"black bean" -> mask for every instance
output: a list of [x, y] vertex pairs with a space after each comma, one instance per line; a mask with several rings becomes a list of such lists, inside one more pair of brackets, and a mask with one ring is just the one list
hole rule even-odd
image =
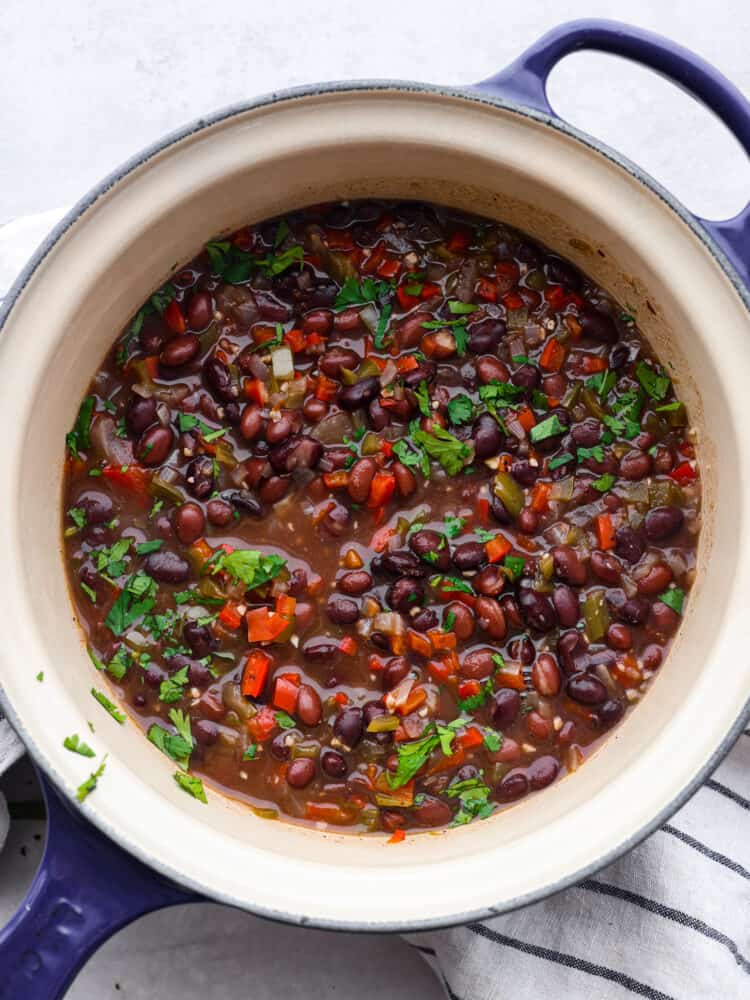
[[155, 397], [146, 398], [132, 392], [128, 400], [125, 415], [126, 426], [134, 433], [140, 434], [155, 421], [157, 405]]
[[424, 608], [416, 615], [411, 620], [411, 626], [416, 630], [423, 633], [433, 630], [438, 626], [438, 617], [435, 611], [431, 608]]
[[336, 401], [341, 408], [348, 411], [353, 411], [365, 407], [373, 400], [379, 396], [381, 387], [379, 378], [375, 376], [369, 376], [354, 384], [343, 388], [338, 394]]
[[217, 357], [208, 357], [202, 367], [203, 378], [207, 387], [217, 399], [227, 402], [238, 399], [238, 388], [233, 383], [228, 366]]
[[147, 558], [144, 567], [147, 574], [157, 581], [167, 583], [180, 583], [188, 579], [190, 575], [190, 566], [188, 562], [176, 553], [166, 550], [151, 553]]
[[329, 777], [336, 778], [341, 778], [346, 775], [348, 768], [345, 757], [339, 752], [333, 749], [327, 748], [321, 753], [320, 762], [321, 768]]
[[403, 378], [404, 384], [407, 388], [416, 389], [422, 381], [431, 381], [435, 376], [437, 369], [436, 363], [429, 361], [422, 361], [417, 367], [404, 374]]
[[608, 699], [598, 709], [597, 716], [601, 725], [605, 728], [609, 728], [617, 723], [621, 719], [624, 714], [624, 706], [619, 700], [613, 699]]
[[151, 467], [161, 465], [167, 458], [174, 444], [174, 433], [171, 427], [163, 427], [159, 425], [154, 425], [143, 433], [138, 446], [138, 457], [142, 464]]
[[650, 607], [649, 601], [644, 597], [635, 597], [626, 600], [619, 610], [619, 617], [624, 621], [632, 625], [641, 625], [646, 621]]
[[270, 463], [276, 473], [289, 473], [297, 469], [311, 469], [315, 467], [323, 456], [323, 445], [313, 438], [299, 433], [291, 437], [286, 441], [270, 449], [268, 457]]
[[361, 708], [352, 706], [342, 710], [336, 718], [333, 725], [334, 736], [345, 750], [351, 750], [361, 741], [363, 730], [363, 714]]
[[652, 541], [663, 541], [680, 531], [684, 522], [684, 513], [679, 507], [664, 506], [650, 509], [644, 518], [644, 528], [647, 538]]
[[194, 725], [192, 730], [196, 740], [200, 744], [206, 746], [212, 745], [217, 741], [219, 733], [218, 727], [213, 721], [205, 719], [199, 719]]
[[479, 415], [472, 428], [472, 437], [474, 444], [476, 458], [484, 459], [495, 455], [502, 449], [505, 437], [495, 419], [488, 413]]
[[386, 595], [386, 602], [391, 608], [404, 614], [408, 614], [411, 610], [419, 607], [424, 602], [425, 596], [424, 588], [418, 580], [406, 577], [402, 577], [389, 588]]
[[592, 571], [598, 579], [610, 586], [615, 587], [619, 584], [622, 574], [622, 568], [616, 557], [610, 554], [595, 550], [591, 555], [589, 564]]
[[467, 541], [459, 545], [454, 549], [453, 556], [453, 562], [457, 569], [462, 572], [469, 572], [477, 569], [487, 561], [487, 555], [484, 547], [480, 542], [474, 541]]
[[197, 499], [207, 499], [214, 491], [215, 486], [214, 473], [214, 468], [212, 460], [206, 456], [199, 456], [189, 463], [185, 473], [186, 482], [189, 490]]
[[332, 662], [336, 657], [338, 653], [338, 643], [329, 639], [322, 637], [316, 637], [309, 640], [304, 644], [302, 652], [304, 657], [308, 660], [314, 662]]
[[339, 378], [341, 374], [341, 369], [345, 368], [351, 371], [355, 371], [359, 365], [361, 360], [360, 356], [353, 350], [337, 346], [328, 350], [320, 359], [318, 364], [321, 372], [325, 375], [332, 378]]
[[520, 771], [514, 771], [504, 776], [496, 788], [496, 795], [498, 800], [506, 802], [514, 801], [522, 797], [527, 794], [529, 785], [526, 775]]
[[634, 529], [629, 526], [622, 526], [617, 529], [615, 533], [615, 550], [618, 556], [632, 564], [637, 563], [643, 554], [644, 548], [643, 542]]
[[511, 726], [518, 716], [521, 706], [521, 699], [518, 691], [510, 688], [502, 688], [494, 696], [491, 708], [493, 723], [500, 729]]
[[276, 735], [271, 742], [270, 747], [270, 752], [272, 756], [278, 760], [284, 761], [289, 759], [291, 755], [291, 751], [290, 740], [288, 743], [288, 732], [285, 730]]
[[200, 339], [192, 333], [185, 333], [174, 337], [166, 343], [161, 352], [159, 358], [162, 365], [170, 368], [183, 366], [195, 359], [200, 352]]
[[530, 390], [538, 387], [540, 380], [540, 376], [538, 368], [531, 364], [524, 363], [514, 371], [511, 377], [512, 382], [517, 385]]
[[530, 787], [534, 790], [539, 790], [546, 787], [553, 782], [559, 773], [560, 765], [559, 761], [554, 757], [550, 755], [546, 755], [536, 759], [528, 766], [527, 771]]
[[286, 779], [288, 784], [295, 789], [301, 789], [306, 787], [313, 779], [315, 775], [315, 763], [310, 757], [301, 757], [291, 762], [286, 773]]
[[468, 349], [475, 354], [489, 354], [496, 351], [506, 331], [506, 323], [498, 319], [488, 318], [472, 325], [468, 340]]
[[176, 536], [185, 545], [191, 545], [203, 536], [205, 525], [205, 516], [202, 509], [198, 504], [189, 501], [174, 510], [173, 525]]
[[579, 315], [579, 321], [582, 328], [583, 336], [605, 343], [614, 344], [618, 339], [618, 331], [613, 319], [610, 315], [588, 305], [582, 309]]
[[412, 552], [422, 560], [426, 561], [436, 571], [445, 572], [451, 568], [451, 555], [446, 536], [439, 532], [428, 529], [423, 529], [411, 535], [409, 545]]
[[500, 498], [492, 492], [490, 499], [490, 508], [495, 520], [504, 525], [509, 525], [513, 523], [513, 516], [508, 512]]
[[557, 615], [551, 602], [547, 597], [529, 588], [523, 588], [519, 594], [519, 605], [528, 627], [540, 632], [545, 632], [557, 627]]
[[372, 587], [373, 580], [371, 574], [365, 570], [353, 570], [347, 572], [337, 579], [336, 584], [337, 588], [344, 593], [353, 596], [360, 596]]
[[389, 411], [385, 409], [377, 398], [370, 402], [368, 409], [368, 421], [371, 428], [376, 431], [381, 431], [391, 424], [391, 417]]
[[557, 585], [554, 590], [552, 598], [561, 628], [571, 628], [575, 626], [580, 616], [579, 600], [577, 595], [569, 586], [563, 585]]
[[372, 560], [371, 568], [377, 572], [383, 572], [395, 576], [407, 576], [415, 578], [424, 578], [428, 573], [428, 569], [412, 552], [401, 550], [396, 552], [386, 553]]
[[597, 420], [593, 418], [585, 418], [587, 419], [573, 425], [570, 432], [573, 443], [578, 447], [592, 447], [598, 444], [601, 438], [602, 429], [602, 424]]
[[200, 625], [196, 620], [189, 620], [184, 623], [182, 635], [184, 641], [190, 648], [192, 653], [196, 658], [201, 659], [217, 648], [218, 644], [213, 634], [211, 627], [207, 624]]
[[557, 545], [552, 550], [554, 570], [557, 577], [569, 584], [576, 586], [582, 586], [586, 579], [586, 569], [574, 548], [568, 545]]
[[326, 612], [330, 621], [334, 624], [341, 625], [352, 624], [358, 620], [359, 616], [359, 606], [355, 601], [349, 598], [334, 595], [329, 600], [326, 607]]
[[495, 597], [500, 594], [505, 585], [506, 577], [498, 565], [491, 564], [482, 569], [473, 579], [473, 585], [477, 593], [487, 596]]
[[259, 501], [250, 491], [243, 489], [225, 491], [222, 495], [222, 498], [232, 505], [233, 508], [242, 514], [260, 518], [263, 514], [263, 509]]
[[188, 679], [191, 686], [202, 687], [206, 685], [212, 680], [212, 676], [210, 670], [205, 664], [198, 662], [192, 662], [189, 667], [188, 672]]
[[559, 638], [557, 644], [557, 652], [558, 660], [567, 674], [574, 674], [578, 669], [582, 669], [582, 665], [587, 654], [587, 648], [583, 638], [579, 631], [574, 629], [563, 633]]
[[570, 263], [558, 257], [550, 256], [545, 260], [544, 269], [547, 277], [550, 282], [555, 284], [559, 284], [572, 291], [577, 291], [581, 286], [582, 280], [580, 272]]
[[599, 705], [607, 699], [607, 690], [603, 682], [593, 675], [585, 672], [574, 673], [568, 680], [566, 687], [567, 694], [575, 701], [588, 705]]
[[532, 465], [527, 459], [516, 459], [511, 466], [510, 472], [514, 479], [521, 485], [525, 487], [532, 487], [536, 481], [539, 474], [539, 470], [538, 466]]
[[94, 525], [106, 523], [112, 519], [114, 508], [112, 499], [106, 494], [97, 490], [86, 490], [78, 497], [74, 506], [83, 509], [86, 515], [86, 521], [88, 525]]

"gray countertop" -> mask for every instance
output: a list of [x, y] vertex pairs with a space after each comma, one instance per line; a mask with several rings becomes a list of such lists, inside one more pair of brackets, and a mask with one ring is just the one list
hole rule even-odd
[[[711, 60], [746, 92], [750, 92], [750, 62], [746, 57], [750, 6], [737, 0], [716, 3], [634, 0], [625, 8], [617, 2], [499, 2], [434, 0], [429, 6], [384, 0], [369, 6], [344, 0], [331, 4], [288, 0], [282, 5], [223, 0], [222, 4], [153, 2], [137, 0], [4, 0], [0, 22], [0, 223], [72, 202], [105, 173], [142, 146], [201, 113], [262, 92], [322, 79], [384, 77], [464, 84], [489, 76], [548, 28], [563, 20], [591, 15], [621, 17], [671, 36]], [[441, 996], [441, 987], [416, 952], [399, 939], [303, 931], [263, 922], [249, 915], [207, 903], [180, 907], [145, 917], [107, 943], [80, 974], [70, 992], [71, 1000], [100, 1000], [109, 996], [145, 1000], [232, 1000], [236, 997], [377, 998], [424, 1000]], [[621, 150], [653, 174], [692, 209], [710, 218], [729, 217], [750, 197], [750, 163], [724, 128], [670, 85], [646, 71], [602, 55], [585, 53], [568, 58], [553, 74], [549, 89], [553, 105], [574, 123]], [[8, 917], [20, 900], [39, 861], [44, 835], [43, 821], [15, 820], [0, 865], [0, 920]], [[0, 783], [11, 801], [31, 800], [38, 794], [29, 764], [22, 760]]]

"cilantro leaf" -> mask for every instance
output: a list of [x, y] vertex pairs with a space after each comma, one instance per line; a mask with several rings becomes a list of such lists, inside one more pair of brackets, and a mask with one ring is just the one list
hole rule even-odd
[[456, 300], [452, 300], [448, 302], [449, 312], [454, 315], [466, 315], [475, 312], [479, 307], [477, 304], [466, 303]]
[[463, 699], [459, 698], [457, 702], [460, 711], [470, 713], [476, 710], [484, 705], [494, 692], [493, 676], [489, 676], [484, 682], [477, 693], [469, 696]]
[[467, 349], [469, 336], [466, 326], [463, 324], [459, 324], [454, 327], [453, 332], [458, 357], [464, 357]]
[[548, 467], [550, 471], [552, 471], [570, 462], [575, 460], [575, 458], [571, 453], [566, 451], [561, 454], [550, 459]]
[[496, 752], [500, 750], [503, 742], [503, 734], [488, 727], [483, 730], [483, 742], [486, 749], [491, 752]]
[[557, 414], [553, 414], [544, 420], [533, 426], [530, 431], [530, 440], [534, 443], [544, 440], [556, 435], [564, 433], [566, 429], [561, 423]]
[[86, 525], [87, 521], [86, 512], [83, 508], [77, 507], [72, 507], [66, 512], [78, 529], [83, 529]]
[[256, 550], [238, 549], [230, 553], [226, 553], [222, 550], [216, 550], [216, 557], [212, 559], [212, 573], [215, 574], [220, 571], [226, 571], [233, 579], [243, 582], [248, 589], [254, 589], [276, 578], [286, 567], [286, 560], [277, 554], [266, 555]]
[[242, 759], [245, 760], [252, 760], [256, 759], [257, 752], [258, 746], [255, 742], [251, 744], [250, 743], [244, 752]]
[[506, 555], [503, 564], [508, 571], [510, 575], [512, 582], [516, 582], [523, 573], [525, 565], [525, 561], [523, 557], [519, 556]]
[[682, 614], [685, 596], [684, 591], [679, 588], [673, 587], [659, 595], [658, 599], [678, 614]]
[[585, 386], [591, 389], [597, 393], [603, 401], [606, 399], [617, 380], [617, 376], [615, 372], [608, 369], [602, 372], [598, 372], [586, 380]]
[[98, 780], [102, 775], [105, 769], [106, 759], [106, 755], [97, 770], [92, 772], [86, 780], [78, 787], [76, 796], [79, 802], [83, 802], [87, 797], [97, 786]]
[[73, 734], [63, 739], [63, 746], [70, 751], [90, 758], [96, 755], [94, 750], [87, 744], [79, 738], [78, 734]]
[[424, 416], [429, 417], [431, 416], [429, 389], [427, 382], [422, 380], [414, 391], [420, 411]]
[[603, 493], [608, 492], [612, 487], [617, 479], [612, 473], [605, 473], [591, 484], [598, 492]]
[[163, 539], [153, 539], [136, 545], [136, 555], [147, 555], [162, 548], [163, 543]]
[[486, 819], [493, 811], [494, 807], [490, 799], [491, 789], [484, 783], [482, 775], [452, 783], [443, 793], [450, 798], [457, 798], [460, 804], [460, 808], [453, 818], [452, 826], [467, 824], [476, 818]]
[[508, 405], [517, 401], [523, 396], [525, 389], [523, 386], [517, 386], [509, 382], [502, 382], [497, 380], [493, 380], [486, 384], [479, 387], [479, 393], [481, 400], [487, 404]]
[[155, 603], [154, 598], [157, 587], [156, 582], [146, 573], [140, 572], [131, 576], [114, 603], [105, 619], [105, 624], [116, 635], [121, 635], [142, 616], [148, 614], [153, 608]]
[[373, 341], [374, 346], [376, 350], [382, 349], [385, 345], [385, 337], [392, 312], [392, 304], [385, 304], [381, 310]]
[[73, 428], [66, 436], [66, 443], [72, 455], [77, 458], [80, 450], [86, 451], [90, 445], [90, 427], [96, 399], [95, 395], [88, 395], [81, 404]]
[[202, 781], [198, 778], [183, 771], [178, 771], [173, 774], [174, 779], [181, 788], [195, 798], [203, 803], [207, 803], [204, 787]]
[[597, 462], [603, 462], [604, 458], [603, 449], [601, 445], [596, 445], [592, 447], [577, 447], [577, 458], [579, 462], [589, 459], [592, 459]]
[[296, 721], [289, 714], [284, 711], [277, 711], [275, 714], [275, 722], [283, 729], [291, 729], [296, 727]]
[[671, 386], [671, 382], [669, 378], [656, 372], [652, 366], [641, 360], [636, 367], [635, 375], [638, 381], [647, 394], [653, 399], [661, 401], [668, 393]]
[[171, 676], [162, 681], [160, 686], [159, 697], [162, 702], [171, 703], [180, 700], [188, 683], [188, 667], [184, 666], [177, 671]]
[[430, 472], [429, 460], [423, 451], [402, 438], [393, 445], [393, 452], [401, 463], [410, 468], [414, 468], [419, 467], [426, 479]]
[[445, 531], [449, 538], [453, 539], [459, 535], [463, 529], [467, 519], [449, 515], [444, 518]]
[[473, 456], [473, 448], [466, 443], [461, 441], [445, 429], [435, 425], [431, 433], [418, 429], [412, 436], [413, 441], [422, 448], [432, 458], [438, 461], [449, 475], [457, 475], [465, 465], [469, 463]]
[[447, 408], [448, 418], [452, 424], [457, 425], [467, 424], [472, 421], [474, 414], [474, 406], [469, 396], [463, 393], [460, 393], [450, 399]]
[[92, 687], [91, 694], [100, 705], [120, 724], [124, 724], [126, 720], [125, 714], [119, 711], [116, 706], [112, 703], [106, 695]]
[[351, 276], [345, 280], [334, 303], [334, 309], [339, 310], [355, 305], [363, 305], [371, 302], [375, 303], [390, 291], [391, 286], [388, 282], [376, 280], [370, 277], [365, 278], [360, 284], [355, 277]]
[[468, 582], [460, 578], [441, 574], [433, 576], [429, 580], [430, 585], [435, 588], [450, 592], [456, 591], [474, 595], [474, 591]]

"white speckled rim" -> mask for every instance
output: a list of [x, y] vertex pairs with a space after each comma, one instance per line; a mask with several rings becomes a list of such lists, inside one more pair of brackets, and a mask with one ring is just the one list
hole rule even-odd
[[[11, 290], [1, 314], [0, 367], [5, 377], [0, 414], [7, 438], [0, 484], [0, 544], [7, 560], [2, 592], [9, 629], [0, 650], [3, 706], [39, 765], [71, 800], [88, 766], [61, 749], [62, 737], [94, 720], [96, 749], [109, 754], [108, 773], [81, 810], [107, 835], [156, 870], [205, 895], [284, 922], [347, 930], [416, 931], [476, 920], [518, 907], [560, 890], [607, 864], [655, 829], [693, 793], [732, 746], [750, 712], [750, 668], [743, 656], [750, 634], [744, 599], [750, 585], [747, 484], [740, 449], [741, 411], [750, 377], [750, 327], [747, 292], [705, 232], [681, 206], [631, 164], [568, 127], [476, 92], [398, 83], [365, 82], [295, 90], [228, 109], [170, 136], [123, 166], [82, 200], [45, 241]], [[114, 335], [153, 287], [217, 231], [321, 199], [381, 195], [432, 199], [507, 220], [562, 252], [635, 308], [662, 360], [670, 365], [699, 433], [706, 505], [699, 578], [675, 648], [648, 695], [581, 771], [496, 818], [446, 833], [410, 837], [396, 849], [381, 838], [328, 835], [260, 820], [216, 793], [204, 807], [175, 789], [168, 764], [131, 724], [118, 728], [89, 698], [93, 675], [71, 615], [59, 553], [58, 504], [63, 431], [70, 425], [87, 380]], [[32, 680], [43, 668], [44, 685]]]

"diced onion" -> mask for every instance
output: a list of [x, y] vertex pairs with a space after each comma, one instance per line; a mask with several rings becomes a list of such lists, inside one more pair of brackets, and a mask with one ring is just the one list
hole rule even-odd
[[376, 333], [380, 319], [380, 315], [376, 307], [369, 302], [359, 313], [359, 317], [361, 321], [373, 335]]
[[294, 361], [291, 349], [287, 346], [281, 346], [271, 353], [273, 375], [280, 380], [293, 378], [294, 374]]

